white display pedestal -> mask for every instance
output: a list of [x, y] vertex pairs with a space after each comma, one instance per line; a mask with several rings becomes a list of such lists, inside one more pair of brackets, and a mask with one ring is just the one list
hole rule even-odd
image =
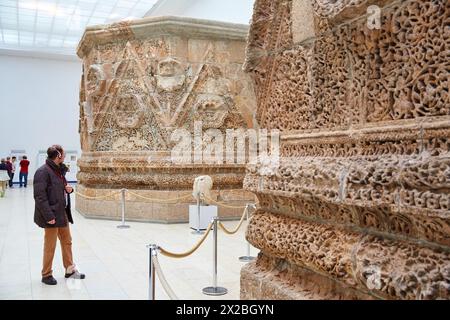
[[191, 229], [198, 230], [196, 229], [202, 230], [206, 230], [206, 229], [213, 218], [213, 217], [217, 216], [217, 206], [212, 205], [206, 206], [200, 206], [200, 223], [198, 218], [199, 214], [198, 213], [198, 209], [197, 205], [189, 205], [189, 226]]

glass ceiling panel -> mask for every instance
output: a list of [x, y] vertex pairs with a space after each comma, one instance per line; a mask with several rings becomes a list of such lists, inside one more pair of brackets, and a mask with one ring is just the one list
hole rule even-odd
[[91, 26], [98, 25], [104, 23], [106, 19], [105, 17], [93, 17], [88, 21], [90, 22], [86, 25]]
[[0, 8], [0, 12], [7, 15], [17, 15], [17, 8], [16, 6], [12, 7], [7, 6], [3, 6]]
[[128, 8], [129, 9], [134, 7], [136, 3], [136, 1], [129, 1], [119, 0], [117, 4], [118, 7]]
[[106, 4], [102, 2], [103, 3], [98, 4], [95, 10], [97, 11], [95, 12], [106, 12], [110, 13], [115, 6], [113, 5], [115, 4]]
[[49, 44], [48, 45], [53, 48], [61, 48], [63, 45], [63, 41], [64, 43], [63, 39], [56, 39], [52, 38], [49, 42]]
[[[51, 21], [47, 23], [43, 23], [39, 21], [39, 19], [37, 20], [37, 24], [34, 30], [40, 33], [45, 33], [49, 34], [51, 31], [52, 25]], [[24, 28], [21, 28], [22, 31]], [[22, 25], [20, 26], [22, 27]], [[29, 30], [28, 28], [27, 30]], [[32, 31], [32, 28], [31, 29]]]
[[2, 28], [7, 29], [17, 29], [17, 19], [13, 19], [9, 18], [7, 19], [1, 18], [1, 22]]
[[33, 17], [36, 15], [36, 10], [28, 9], [23, 8], [19, 7], [19, 16], [22, 17], [30, 16]]
[[119, 7], [115, 7], [115, 10], [114, 8], [113, 13], [118, 14], [122, 16], [126, 16], [130, 11], [130, 9], [128, 8]]
[[46, 46], [49, 39], [49, 34], [47, 33], [36, 33], [35, 38], [35, 45], [42, 46]]
[[80, 10], [85, 11], [89, 13], [92, 12], [96, 4], [96, 2], [81, 2], [81, 1], [77, 4], [77, 8]]
[[143, 17], [158, 0], [0, 0], [0, 49], [34, 50], [39, 52], [62, 53], [75, 55], [75, 50], [84, 31], [87, 26], [117, 22], [132, 17]]
[[17, 42], [18, 42], [18, 34], [17, 30], [10, 30], [7, 29], [3, 30], [3, 39], [6, 44], [13, 44]]
[[15, 7], [17, 5], [17, 1], [13, 0], [3, 0], [1, 1], [3, 6], [8, 6]]

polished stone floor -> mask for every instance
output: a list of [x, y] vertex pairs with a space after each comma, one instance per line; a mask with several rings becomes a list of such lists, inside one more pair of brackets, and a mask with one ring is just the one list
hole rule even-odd
[[[118, 221], [86, 219], [74, 210], [75, 225], [71, 225], [74, 258], [80, 270], [86, 274], [86, 279], [69, 281], [64, 278], [59, 242], [57, 248], [53, 265], [54, 275], [58, 282], [57, 286], [47, 286], [41, 283], [41, 275], [43, 243], [43, 230], [35, 225], [33, 221], [34, 202], [31, 186], [26, 189], [17, 187], [7, 190], [5, 197], [0, 199], [0, 299], [148, 299], [148, 253], [147, 244], [155, 243], [170, 251], [181, 252], [188, 250], [198, 241], [199, 236], [192, 234], [187, 224], [174, 224], [170, 225], [130, 222], [131, 229], [117, 229]], [[237, 234], [230, 236], [220, 231], [218, 237], [218, 285], [228, 288], [228, 294], [220, 297], [205, 296], [202, 292], [202, 288], [212, 285], [212, 251], [212, 232], [200, 248], [192, 255], [183, 259], [173, 259], [159, 255], [160, 264], [167, 280], [179, 299], [205, 300], [210, 299], [239, 299], [240, 279], [240, 270], [244, 263], [238, 261], [238, 257], [246, 254], [246, 243], [244, 237], [246, 221]], [[156, 299], [168, 299], [158, 279], [156, 285]], [[236, 225], [237, 221], [223, 223], [231, 230]], [[251, 255], [257, 255], [257, 249], [251, 248]]]

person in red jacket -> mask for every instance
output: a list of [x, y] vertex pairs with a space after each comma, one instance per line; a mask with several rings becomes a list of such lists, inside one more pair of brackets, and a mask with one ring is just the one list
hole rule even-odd
[[31, 161], [27, 160], [27, 156], [23, 155], [22, 159], [19, 164], [20, 165], [19, 182], [20, 187], [22, 187], [22, 180], [24, 180], [24, 187], [26, 188], [27, 186], [28, 170], [30, 162]]

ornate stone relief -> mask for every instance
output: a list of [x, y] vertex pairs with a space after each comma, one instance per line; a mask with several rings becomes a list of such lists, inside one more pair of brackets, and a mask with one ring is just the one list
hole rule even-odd
[[252, 222], [247, 231], [247, 239], [270, 257], [285, 259], [288, 263], [300, 266], [334, 278], [346, 286], [359, 288], [365, 295], [369, 294], [379, 298], [414, 299], [449, 299], [450, 263], [449, 254], [439, 249], [433, 249], [412, 245], [406, 242], [389, 240], [374, 236], [342, 231], [333, 227], [289, 218], [260, 211], [253, 216]]
[[[248, 239], [263, 252], [256, 263], [242, 270], [241, 298], [276, 298], [275, 292], [283, 298], [349, 298], [343, 292], [351, 287], [352, 298], [413, 299], [449, 299], [450, 209], [450, 107], [449, 94], [450, 62], [449, 3], [445, 0], [419, 1], [311, 0], [313, 15], [302, 14], [303, 19], [314, 19], [315, 30], [301, 42], [294, 42], [292, 23], [301, 24], [298, 17], [291, 17], [294, 0], [257, 0], [255, 4], [247, 51], [246, 70], [253, 77], [257, 96], [257, 118], [261, 127], [280, 129], [282, 133], [281, 158], [279, 169], [263, 176], [264, 165], [248, 166], [243, 186], [258, 195], [261, 211], [249, 224]], [[379, 7], [380, 29], [368, 28], [368, 8], [371, 4]], [[373, 266], [381, 270], [381, 288], [374, 289]], [[338, 290], [327, 283], [330, 277], [340, 283]], [[310, 291], [314, 284], [324, 290]], [[284, 267], [289, 276], [280, 276]], [[422, 270], [430, 270], [430, 277]]]
[[[92, 135], [95, 141], [91, 149], [102, 151], [108, 151], [114, 145], [121, 146], [124, 139], [123, 135], [114, 138], [120, 141], [112, 141], [112, 136], [109, 132], [127, 129], [138, 132], [141, 138], [146, 137], [150, 132], [137, 129], [154, 126], [157, 133], [150, 136], [160, 142], [155, 144], [145, 143], [144, 150], [168, 150], [170, 134], [169, 128], [186, 126], [186, 117], [195, 120], [203, 120], [205, 128], [223, 128], [227, 117], [233, 118], [232, 113], [240, 112], [233, 104], [233, 94], [230, 89], [236, 79], [230, 79], [223, 67], [210, 63], [194, 64], [181, 62], [182, 57], [153, 57], [147, 60], [138, 53], [146, 52], [144, 48], [150, 45], [146, 43], [134, 44], [128, 41], [119, 52], [115, 51], [123, 60], [111, 58], [112, 52], [105, 55], [104, 50], [111, 51], [110, 47], [99, 46], [97, 55], [101, 57], [105, 56], [109, 60], [97, 62], [108, 62], [89, 66], [89, 70], [84, 81], [86, 88], [87, 102], [84, 107], [84, 117], [89, 121], [93, 122], [91, 131], [87, 128], [87, 133]], [[114, 118], [118, 128], [110, 127], [105, 130], [101, 123], [108, 124], [110, 113]], [[214, 50], [211, 44], [202, 55], [214, 60]], [[134, 150], [142, 150], [143, 144], [136, 144]], [[115, 71], [105, 73], [106, 66]], [[239, 121], [234, 127], [240, 126], [243, 121]], [[117, 61], [111, 65], [108, 61]], [[226, 126], [229, 128], [230, 120]]]
[[[174, 17], [168, 18], [147, 18], [141, 21], [88, 28], [78, 48], [78, 54], [83, 60], [83, 72], [80, 91], [80, 135], [83, 154], [79, 162], [78, 180], [88, 193], [99, 189], [127, 188], [160, 191], [163, 198], [175, 198], [179, 195], [178, 191], [191, 189], [195, 177], [206, 174], [212, 175], [216, 189], [242, 192], [242, 201], [252, 195], [241, 190], [245, 166], [197, 165], [176, 166], [171, 162], [170, 153], [175, 142], [170, 139], [175, 129], [192, 129], [195, 121], [202, 121], [204, 130], [212, 128], [225, 132], [228, 128], [252, 128], [255, 108], [251, 79], [241, 70], [247, 27]], [[178, 210], [187, 214], [188, 199]], [[78, 199], [83, 207], [84, 199]]]
[[[247, 60], [247, 70], [256, 73], [257, 92], [264, 92], [264, 96], [258, 97], [258, 115], [263, 125], [288, 130], [329, 127], [334, 128], [347, 128], [351, 126], [365, 123], [450, 115], [448, 90], [449, 68], [448, 56], [449, 44], [444, 27], [446, 14], [450, 10], [444, 1], [409, 1], [405, 3], [393, 4], [383, 9], [381, 18], [383, 29], [372, 31], [367, 28], [367, 17], [362, 18], [350, 24], [339, 25], [331, 31], [318, 36], [312, 44], [297, 47], [272, 55], [270, 45], [264, 44], [257, 49], [261, 41], [250, 42], [248, 49], [248, 57], [252, 58], [252, 50], [265, 49], [269, 57], [262, 59], [256, 59], [254, 63]], [[290, 93], [280, 96], [275, 86], [290, 85], [293, 89], [299, 84], [305, 88], [294, 92], [302, 92], [294, 99]], [[266, 114], [274, 114], [270, 111], [279, 107], [284, 108], [283, 117], [274, 122], [270, 119], [265, 119]], [[289, 31], [282, 32], [278, 23], [273, 19], [272, 28], [283, 35], [280, 39], [291, 38]], [[300, 111], [303, 121], [297, 121], [295, 126], [289, 125]], [[272, 5], [284, 8], [289, 1], [279, 1]], [[265, 42], [278, 43], [269, 32]], [[259, 32], [258, 24], [253, 24], [250, 34]], [[428, 20], [420, 25], [420, 14], [426, 15]], [[265, 76], [259, 76], [260, 69], [265, 69]], [[421, 28], [426, 28], [427, 33], [420, 33]], [[296, 108], [287, 108], [291, 104], [297, 104]], [[300, 80], [295, 78], [295, 74], [301, 74]], [[399, 65], [403, 65], [402, 69], [395, 69]], [[342, 1], [338, 1], [342, 6], [346, 6]], [[285, 49], [278, 44], [277, 49]], [[292, 72], [286, 73], [287, 68]]]

